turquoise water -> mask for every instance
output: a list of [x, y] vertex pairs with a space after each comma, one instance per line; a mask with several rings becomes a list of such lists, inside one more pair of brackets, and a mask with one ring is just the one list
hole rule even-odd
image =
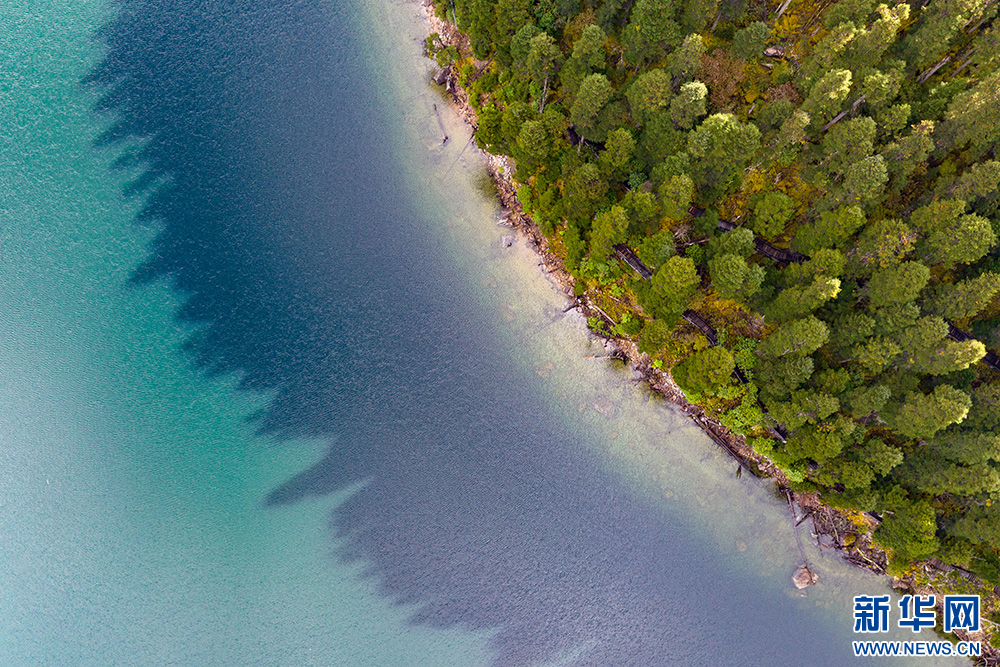
[[454, 141], [441, 147], [426, 64], [417, 57], [421, 26], [416, 3], [175, 2], [23, 2], [2, 11], [0, 137], [0, 553], [0, 665], [277, 664], [287, 665], [844, 664], [850, 649], [850, 595], [885, 590], [885, 584], [807, 546], [824, 583], [802, 596], [788, 585], [798, 559], [786, 509], [763, 482], [733, 479], [733, 464], [671, 408], [650, 396], [624, 370], [587, 357], [599, 352], [523, 246], [502, 247], [491, 200], [476, 193], [482, 164], [453, 115], [442, 116]]

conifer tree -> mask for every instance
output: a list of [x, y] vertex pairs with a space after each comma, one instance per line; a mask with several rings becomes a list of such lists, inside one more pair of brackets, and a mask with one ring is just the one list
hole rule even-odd
[[681, 26], [674, 20], [675, 8], [674, 0], [637, 0], [633, 6], [629, 16], [629, 21], [622, 32], [626, 58], [633, 64], [641, 65], [661, 58], [680, 43], [682, 37]]
[[840, 109], [850, 92], [852, 83], [852, 75], [849, 70], [835, 69], [827, 72], [813, 85], [802, 107], [802, 111], [808, 114], [812, 120], [813, 128], [817, 130], [824, 124], [832, 119]]
[[930, 312], [939, 314], [948, 320], [963, 320], [974, 317], [980, 313], [993, 299], [1000, 291], [1000, 273], [986, 272], [977, 277], [968, 279], [951, 284], [942, 285], [936, 288], [933, 295], [924, 306]]
[[867, 291], [871, 305], [877, 307], [908, 302], [914, 300], [926, 285], [930, 277], [930, 272], [928, 268], [919, 262], [908, 261], [900, 264], [877, 270], [873, 274], [867, 286]]
[[735, 367], [735, 362], [733, 356], [725, 347], [711, 347], [694, 354], [672, 368], [671, 373], [677, 383], [688, 396], [705, 393], [712, 393], [728, 382]]
[[632, 118], [639, 124], [645, 123], [653, 113], [667, 106], [670, 102], [672, 95], [671, 77], [663, 70], [658, 68], [649, 71], [637, 77], [626, 92]]
[[902, 403], [886, 415], [886, 422], [899, 434], [908, 438], [925, 438], [930, 437], [952, 424], [962, 422], [971, 407], [971, 399], [967, 394], [944, 383], [936, 387], [931, 393], [909, 392]]
[[803, 356], [810, 355], [822, 346], [828, 339], [829, 331], [825, 323], [811, 315], [801, 319], [789, 321], [781, 325], [758, 346], [758, 354], [766, 357], [797, 356]]
[[705, 115], [708, 90], [706, 86], [700, 80], [682, 84], [679, 94], [670, 102], [670, 110], [671, 118], [676, 126], [683, 130], [690, 130], [699, 119]]
[[765, 278], [765, 272], [760, 266], [753, 264], [748, 264], [744, 258], [737, 255], [727, 253], [718, 256], [709, 261], [709, 271], [714, 288], [723, 297], [744, 302], [757, 292]]

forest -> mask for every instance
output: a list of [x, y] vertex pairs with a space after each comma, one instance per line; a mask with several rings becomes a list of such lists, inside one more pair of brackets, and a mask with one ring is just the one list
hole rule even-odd
[[[1000, 133], [1000, 22], [992, 0], [784, 2], [745, 0], [437, 0], [435, 10], [468, 34], [469, 54], [430, 36], [427, 51], [457, 72], [479, 120], [474, 138], [482, 149], [513, 158], [519, 199], [574, 276], [577, 294], [595, 294], [608, 316], [591, 326], [636, 341], [657, 368], [668, 369], [686, 395], [781, 468], [794, 490], [819, 493], [825, 504], [878, 519], [873, 538], [889, 555], [889, 572], [900, 577], [928, 558], [936, 558], [1000, 585], [1000, 372], [995, 351], [1000, 349], [1000, 166], [995, 152]], [[616, 255], [618, 243], [634, 251], [651, 273], [647, 280]], [[713, 342], [682, 316], [692, 311], [718, 331]]]

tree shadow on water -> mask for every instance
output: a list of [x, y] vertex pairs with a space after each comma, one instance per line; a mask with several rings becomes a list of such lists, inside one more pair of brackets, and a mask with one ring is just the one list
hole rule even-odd
[[186, 298], [178, 320], [201, 325], [187, 345], [197, 366], [207, 373], [239, 372], [245, 389], [272, 392], [273, 398], [258, 418], [261, 431], [279, 440], [309, 436], [333, 443], [322, 461], [272, 492], [265, 502], [279, 506], [369, 480], [330, 520], [347, 558], [361, 559], [391, 599], [417, 606], [414, 623], [493, 630], [497, 665], [534, 665], [579, 648], [573, 665], [820, 664], [814, 646], [775, 645], [775, 618], [787, 633], [808, 632], [808, 622], [793, 616], [788, 600], [755, 597], [753, 587], [712, 555], [674, 519], [627, 491], [544, 408], [524, 379], [491, 343], [491, 332], [406, 191], [384, 129], [395, 118], [380, 106], [363, 54], [371, 46], [353, 29], [350, 4], [276, 0], [118, 0], [117, 13], [101, 33], [106, 56], [85, 83], [102, 89], [98, 113], [111, 112], [114, 123], [100, 142], [144, 141], [121, 165], [142, 165], [143, 173], [128, 190], [146, 197], [138, 223], [156, 222], [158, 234], [134, 281], [168, 280]]

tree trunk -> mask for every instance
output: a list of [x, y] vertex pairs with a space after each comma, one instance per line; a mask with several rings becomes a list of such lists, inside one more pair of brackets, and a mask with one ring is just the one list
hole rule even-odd
[[786, 0], [779, 8], [774, 18], [775, 22], [779, 19], [787, 9], [792, 1], [790, 0]]
[[952, 56], [948, 54], [944, 58], [931, 68], [919, 76], [918, 83], [922, 84], [941, 68], [950, 61]]

